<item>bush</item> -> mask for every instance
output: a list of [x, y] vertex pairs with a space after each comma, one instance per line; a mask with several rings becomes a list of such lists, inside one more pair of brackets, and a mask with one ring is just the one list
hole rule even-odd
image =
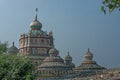
[[10, 56], [4, 54], [0, 54], [0, 80], [33, 80], [35, 78], [34, 75], [33, 70], [34, 72], [34, 67], [31, 61], [32, 60], [30, 60], [27, 58], [17, 56], [13, 55], [15, 56], [11, 55], [12, 56], [8, 55]]

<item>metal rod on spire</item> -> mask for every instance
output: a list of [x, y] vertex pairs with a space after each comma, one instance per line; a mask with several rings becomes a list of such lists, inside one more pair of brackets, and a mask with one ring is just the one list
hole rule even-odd
[[38, 8], [36, 8], [36, 12], [38, 12]]
[[37, 18], [38, 8], [36, 8], [36, 13], [35, 20], [37, 20]]
[[68, 50], [68, 54], [69, 56], [69, 52]]
[[88, 53], [90, 50], [90, 48], [88, 48]]
[[14, 43], [13, 41], [13, 45], [14, 47]]

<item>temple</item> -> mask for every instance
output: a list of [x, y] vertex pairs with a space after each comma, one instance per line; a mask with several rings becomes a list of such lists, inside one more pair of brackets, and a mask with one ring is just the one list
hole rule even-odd
[[[36, 70], [37, 74], [36, 73], [37, 80], [57, 80], [61, 79], [70, 80], [91, 80], [85, 78], [94, 75], [98, 75], [108, 71], [109, 70], [101, 66], [95, 61], [93, 59], [93, 54], [90, 50], [90, 49], [85, 53], [84, 58], [84, 59], [78, 67], [76, 67], [74, 63], [72, 61], [73, 59], [69, 52], [66, 55], [64, 59], [60, 56], [60, 53], [55, 47], [53, 33], [51, 30], [48, 34], [46, 31], [42, 30], [42, 24], [38, 19], [37, 11], [36, 9], [36, 14], [34, 19], [30, 24], [30, 29], [27, 34], [22, 34], [20, 35], [19, 44], [19, 53], [18, 50], [15, 46], [13, 41], [13, 45], [9, 48], [8, 49], [8, 54], [13, 54], [23, 56], [25, 56], [31, 59], [36, 66]], [[82, 79], [83, 78], [85, 79]]]
[[51, 32], [49, 32], [49, 34], [46, 32], [42, 30], [42, 26], [41, 22], [37, 19], [37, 13], [35, 17], [35, 18], [30, 24], [30, 29], [31, 27], [30, 31], [26, 34], [22, 34], [20, 37], [19, 42], [19, 55], [29, 56], [36, 64], [37, 62], [37, 65], [41, 63], [41, 61], [42, 63], [44, 59], [49, 56], [49, 53], [48, 53], [51, 48], [52, 48], [54, 43], [53, 42], [53, 33]]
[[59, 52], [56, 48], [55, 50], [54, 43], [53, 32], [51, 31], [50, 30], [49, 34], [46, 32], [42, 30], [42, 23], [38, 20], [37, 13], [35, 17], [35, 18], [30, 24], [30, 28], [31, 28], [29, 32], [27, 34], [23, 34], [20, 36], [19, 43], [19, 55], [21, 56], [25, 56], [30, 58], [37, 67], [36, 68], [38, 74], [36, 75], [38, 75], [38, 79], [41, 78], [46, 79], [46, 77], [49, 78], [58, 78], [63, 77], [68, 75], [68, 73], [72, 72], [72, 71], [75, 66], [72, 62], [72, 58], [69, 54], [65, 57], [65, 61], [60, 57]]

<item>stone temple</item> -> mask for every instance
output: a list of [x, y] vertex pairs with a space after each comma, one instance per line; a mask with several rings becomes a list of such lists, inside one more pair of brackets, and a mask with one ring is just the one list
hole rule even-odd
[[49, 56], [49, 51], [53, 46], [54, 42], [53, 44], [53, 33], [51, 32], [50, 31], [48, 35], [47, 32], [43, 31], [42, 29], [42, 25], [37, 18], [37, 15], [36, 15], [34, 20], [30, 23], [30, 28], [31, 28], [29, 32], [27, 34], [23, 34], [20, 36], [19, 45], [19, 51], [20, 55], [28, 56], [37, 64], [41, 64], [39, 63], [43, 62], [44, 59]]
[[60, 57], [59, 52], [56, 48], [55, 48], [53, 39], [53, 35], [52, 31], [48, 33], [42, 30], [42, 23], [37, 19], [37, 15], [36, 13], [35, 19], [30, 23], [30, 27], [31, 29], [27, 34], [23, 34], [20, 36], [19, 45], [19, 54], [22, 55], [30, 57], [33, 62], [37, 65], [37, 79], [46, 79], [44, 80], [50, 79], [54, 79], [59, 78], [63, 79], [66, 78], [70, 78], [81, 75], [81, 72], [85, 74], [84, 75], [85, 76], [90, 74], [86, 74], [84, 73], [92, 73], [92, 74], [96, 72], [97, 69], [99, 71], [105, 69], [104, 67], [99, 66], [96, 62], [92, 60], [93, 56], [89, 49], [87, 53], [86, 53], [84, 58], [85, 58], [83, 62], [82, 62], [80, 66], [75, 68], [75, 64], [73, 63], [72, 62], [72, 58], [68, 51], [67, 57], [66, 55], [65, 60]]
[[[33, 62], [36, 66], [37, 80], [56, 80], [60, 79], [71, 80], [87, 80], [86, 77], [94, 75], [99, 74], [99, 75], [106, 71], [106, 73], [108, 69], [107, 69], [103, 67], [98, 64], [97, 63], [97, 62], [93, 60], [93, 54], [90, 50], [90, 49], [85, 53], [83, 62], [77, 67], [75, 67], [75, 65], [72, 61], [72, 56], [71, 58], [69, 51], [68, 53], [65, 58], [66, 59], [61, 58], [60, 55], [59, 51], [55, 48], [53, 33], [51, 30], [48, 34], [46, 31], [42, 30], [42, 24], [38, 19], [37, 13], [34, 19], [30, 24], [30, 29], [27, 34], [22, 34], [20, 35], [19, 44], [19, 53], [13, 42], [12, 48], [11, 46], [8, 50], [8, 53], [12, 54], [12, 53], [16, 55], [18, 52], [18, 55], [23, 56], [29, 57]], [[86, 79], [81, 79], [84, 78]]]

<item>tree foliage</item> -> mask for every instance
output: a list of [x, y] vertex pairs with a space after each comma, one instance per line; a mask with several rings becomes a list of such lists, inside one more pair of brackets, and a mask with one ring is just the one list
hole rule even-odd
[[7, 47], [8, 43], [6, 42], [4, 43], [0, 43], [0, 80], [33, 80], [35, 76], [34, 75], [33, 70], [34, 72], [34, 64], [33, 66], [32, 61], [27, 58], [26, 58], [22, 56], [20, 57], [21, 56], [12, 55], [8, 55], [4, 53], [7, 51]]
[[5, 53], [7, 50], [8, 42], [7, 41], [3, 43], [0, 42], [0, 54], [3, 53]]
[[8, 55], [10, 56], [3, 54], [1, 54], [0, 57], [0, 80], [33, 80], [34, 78], [33, 72], [34, 68], [33, 64], [32, 63], [29, 59], [16, 56], [11, 55], [13, 56]]
[[107, 9], [108, 9], [110, 13], [114, 11], [115, 9], [120, 10], [120, 0], [103, 0], [103, 6], [101, 6], [101, 10], [106, 14]]

